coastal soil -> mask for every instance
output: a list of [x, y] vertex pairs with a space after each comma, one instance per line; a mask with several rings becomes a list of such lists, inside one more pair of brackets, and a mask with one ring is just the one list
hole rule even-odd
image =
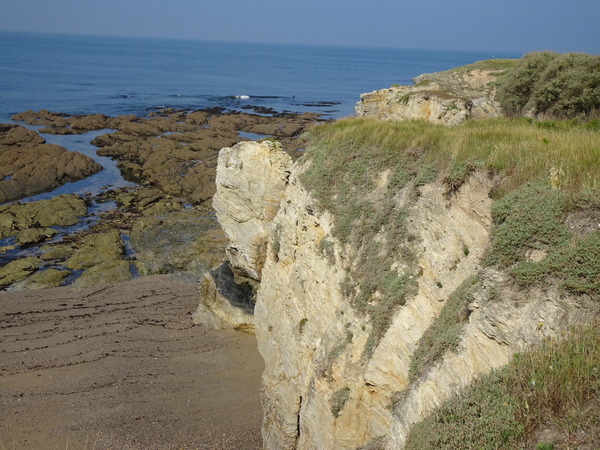
[[197, 283], [182, 281], [170, 275], [155, 275], [122, 283], [100, 285], [82, 290], [64, 287], [35, 291], [0, 293], [0, 448], [76, 448], [101, 449], [237, 448], [252, 449], [261, 447], [259, 386], [263, 365], [253, 336], [237, 332], [219, 331], [192, 324], [190, 316], [198, 304]]

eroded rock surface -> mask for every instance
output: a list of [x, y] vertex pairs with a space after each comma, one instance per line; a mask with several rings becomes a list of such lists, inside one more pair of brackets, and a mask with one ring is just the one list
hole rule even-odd
[[230, 148], [223, 148], [219, 155], [219, 163], [216, 180], [217, 192], [213, 198], [213, 203], [219, 222], [227, 237], [228, 245], [226, 251], [227, 261], [205, 275], [203, 279], [199, 307], [193, 320], [221, 328], [231, 327], [250, 332], [254, 331], [253, 309], [254, 305], [254, 292], [260, 283], [262, 270], [266, 256], [267, 240], [272, 221], [280, 207], [282, 196], [287, 184], [292, 160], [290, 156], [284, 152], [279, 144], [268, 141], [263, 143], [249, 142], [242, 142]]

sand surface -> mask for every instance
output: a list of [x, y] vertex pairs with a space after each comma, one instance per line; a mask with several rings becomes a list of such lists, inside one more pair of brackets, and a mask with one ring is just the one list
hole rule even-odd
[[263, 364], [254, 337], [237, 332], [219, 331], [192, 325], [190, 316], [197, 306], [197, 284], [159, 275], [118, 284], [98, 286], [81, 291], [66, 287], [37, 291], [0, 293], [0, 449], [103, 448], [127, 449], [218, 448], [252, 449], [261, 447], [259, 387]]

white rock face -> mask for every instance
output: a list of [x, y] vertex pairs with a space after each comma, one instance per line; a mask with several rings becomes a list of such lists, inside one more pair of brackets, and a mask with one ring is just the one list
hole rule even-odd
[[[419, 236], [417, 252], [420, 273], [417, 292], [397, 311], [390, 327], [367, 362], [360, 358], [370, 330], [367, 319], [354, 313], [341, 288], [350, 259], [351, 249], [344, 249], [331, 238], [332, 219], [327, 212], [323, 212], [299, 183], [297, 177], [302, 168], [293, 169], [280, 210], [274, 220], [255, 311], [257, 341], [266, 366], [263, 377], [262, 398], [264, 411], [263, 432], [265, 447], [272, 449], [358, 448], [384, 436], [390, 449], [402, 448], [411, 425], [476, 377], [508, 362], [512, 354], [538, 342], [545, 336], [558, 334], [568, 326], [588, 319], [597, 306], [562, 296], [551, 290], [514, 292], [504, 275], [487, 269], [483, 273], [480, 264], [489, 241], [491, 199], [487, 196], [492, 183], [485, 174], [476, 174], [455, 194], [447, 197], [444, 187], [438, 182], [422, 187], [418, 200], [409, 205], [409, 195], [399, 195], [409, 208], [409, 228]], [[440, 312], [449, 296], [465, 279], [478, 273], [485, 280], [477, 298], [458, 353], [449, 353], [413, 384], [408, 381], [409, 366], [419, 340]], [[334, 414], [334, 398], [344, 390], [350, 394]], [[395, 393], [408, 392], [395, 408], [391, 407]]]
[[[320, 211], [310, 196], [299, 184], [294, 170], [280, 210], [275, 219], [255, 312], [259, 348], [267, 366], [263, 376], [263, 400], [264, 410], [263, 435], [266, 448], [355, 448], [381, 436], [388, 436], [392, 420], [390, 402], [394, 393], [407, 388], [410, 359], [421, 336], [441, 309], [446, 298], [465, 279], [475, 271], [487, 243], [490, 224], [488, 189], [489, 181], [483, 176], [473, 178], [451, 201], [446, 198], [443, 187], [437, 183], [424, 187], [418, 200], [410, 209], [409, 224], [420, 234], [419, 265], [422, 270], [417, 294], [398, 312], [390, 328], [370, 360], [366, 362], [360, 359], [370, 328], [364, 317], [358, 317], [342, 294], [341, 286], [349, 260], [346, 251], [337, 244], [333, 246], [333, 257], [323, 253], [323, 239], [331, 241], [332, 218]], [[348, 387], [351, 395], [338, 416], [334, 418], [330, 401], [336, 392]], [[466, 257], [464, 248], [470, 248]]]
[[[287, 182], [292, 161], [290, 156], [283, 151], [279, 145], [271, 142], [241, 142], [230, 148], [223, 148], [219, 154], [216, 182], [216, 193], [213, 198], [213, 205], [220, 223], [228, 238], [226, 253], [228, 267], [222, 265], [205, 274], [200, 287], [200, 300], [198, 308], [193, 317], [194, 323], [202, 323], [217, 329], [232, 328], [254, 334], [254, 318], [252, 310], [253, 300], [247, 298], [246, 290], [250, 289], [248, 281], [254, 286], [259, 281], [266, 256], [266, 249], [268, 233], [271, 222], [278, 210]], [[236, 281], [240, 276], [245, 278], [243, 285], [238, 285]], [[229, 268], [238, 276], [232, 274]]]
[[223, 148], [219, 154], [217, 174], [216, 179], [217, 191], [213, 198], [213, 206], [216, 211], [218, 219], [228, 238], [227, 257], [234, 270], [256, 280], [260, 280], [265, 256], [268, 228], [278, 210], [281, 197], [286, 186], [292, 161], [290, 156], [284, 152], [279, 146], [267, 141], [262, 143], [252, 142], [241, 142], [230, 148]]

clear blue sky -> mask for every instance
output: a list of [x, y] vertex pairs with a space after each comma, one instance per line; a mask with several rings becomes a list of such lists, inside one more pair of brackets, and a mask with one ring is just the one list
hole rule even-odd
[[287, 43], [436, 49], [516, 51], [551, 50], [559, 52], [577, 51], [600, 54], [600, 0], [306, 0], [302, 1], [268, 0], [0, 0], [0, 30], [124, 36], [159, 37], [231, 41]]

